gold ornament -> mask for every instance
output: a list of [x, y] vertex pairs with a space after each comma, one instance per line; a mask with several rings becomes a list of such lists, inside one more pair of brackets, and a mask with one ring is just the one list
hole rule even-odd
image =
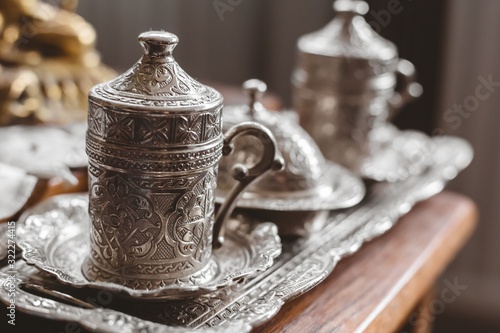
[[115, 74], [112, 70], [101, 64], [99, 55], [95, 49], [96, 33], [92, 26], [73, 11], [77, 4], [76, 0], [61, 1], [59, 7], [53, 6], [38, 0], [1, 0], [0, 5], [0, 125], [46, 123], [65, 124], [86, 119], [87, 95], [90, 88], [96, 84], [113, 78]]

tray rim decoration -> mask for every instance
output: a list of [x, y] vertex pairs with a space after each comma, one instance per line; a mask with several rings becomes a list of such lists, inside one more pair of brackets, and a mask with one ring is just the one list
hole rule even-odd
[[[222, 248], [213, 250], [213, 255], [220, 264], [217, 268], [218, 272], [214, 279], [201, 284], [190, 283], [190, 281], [180, 280], [175, 284], [153, 289], [135, 289], [122, 285], [113, 283], [88, 281], [80, 271], [80, 267], [86, 258], [79, 258], [74, 270], [64, 264], [64, 258], [56, 257], [55, 250], [51, 247], [79, 236], [89, 238], [89, 221], [87, 209], [88, 203], [88, 196], [84, 194], [65, 194], [52, 197], [28, 210], [23, 214], [17, 224], [18, 245], [22, 252], [22, 258], [29, 264], [53, 276], [61, 283], [76, 288], [86, 287], [114, 292], [126, 297], [144, 301], [187, 298], [209, 293], [241, 283], [245, 280], [263, 272], [272, 266], [274, 261], [281, 253], [281, 242], [276, 225], [268, 222], [257, 225], [247, 233], [240, 229], [241, 224], [233, 220], [228, 221], [226, 240]], [[224, 263], [228, 258], [226, 253], [239, 247], [247, 261], [234, 271], [231, 267], [224, 267]], [[47, 230], [39, 233], [28, 230], [32, 228], [36, 229], [40, 224]], [[76, 255], [75, 251], [64, 255]]]
[[[433, 151], [433, 163], [423, 174], [414, 176], [401, 183], [376, 183], [372, 185], [369, 196], [359, 206], [331, 214], [328, 223], [321, 232], [306, 238], [285, 241], [282, 255], [277, 259], [273, 268], [250, 280], [235, 291], [230, 299], [222, 302], [217, 295], [203, 296], [177, 304], [171, 304], [167, 312], [162, 312], [161, 322], [170, 325], [187, 327], [191, 329], [206, 328], [223, 329], [225, 324], [235, 321], [242, 321], [249, 325], [239, 333], [249, 332], [251, 328], [273, 317], [286, 302], [301, 295], [317, 285], [329, 275], [341, 259], [358, 251], [364, 243], [386, 232], [394, 226], [402, 215], [406, 213], [418, 202], [426, 199], [440, 192], [448, 181], [454, 178], [471, 162], [473, 154], [471, 147], [465, 140], [448, 137], [437, 137], [432, 139], [436, 145]], [[202, 306], [203, 311], [192, 311], [194, 305], [198, 308]], [[212, 302], [205, 302], [208, 297]]]

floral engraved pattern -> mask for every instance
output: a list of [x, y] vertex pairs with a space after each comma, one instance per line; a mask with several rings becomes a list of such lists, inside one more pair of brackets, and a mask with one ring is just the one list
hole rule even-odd
[[155, 146], [161, 144], [170, 142], [170, 138], [172, 122], [170, 117], [165, 119], [159, 118], [160, 119], [145, 120], [140, 123], [137, 135], [137, 141], [142, 144], [151, 145]]
[[157, 95], [165, 91], [169, 84], [172, 82], [173, 78], [171, 71], [166, 64], [157, 65], [151, 64], [147, 64], [142, 67], [137, 76], [137, 84], [142, 88], [140, 92], [145, 92], [151, 95]]
[[116, 79], [109, 84], [114, 90], [138, 94], [143, 94], [151, 96], [178, 97], [182, 96], [208, 93], [209, 89], [192, 78], [176, 63], [156, 63], [140, 61], [129, 71]]
[[196, 116], [192, 117], [179, 117], [177, 120], [177, 142], [182, 144], [193, 143], [197, 143], [200, 141], [201, 133], [201, 129], [202, 125], [201, 116]]
[[102, 135], [103, 131], [103, 115], [104, 115], [102, 107], [92, 102], [89, 103], [88, 123], [88, 127], [89, 131], [97, 135]]
[[[187, 176], [164, 176], [160, 179], [138, 174], [133, 176], [110, 171], [94, 166], [101, 171], [99, 178], [90, 173], [90, 206], [89, 211], [92, 223], [91, 232], [91, 255], [89, 259], [87, 274], [90, 279], [108, 281], [119, 277], [133, 280], [140, 276], [146, 275], [156, 279], [163, 279], [167, 271], [173, 277], [181, 278], [199, 271], [205, 267], [211, 255], [211, 250], [208, 246], [212, 233], [216, 181], [215, 166], [199, 171], [182, 181]], [[165, 182], [166, 186], [154, 186], [153, 183]], [[134, 285], [133, 288], [142, 288], [142, 284]]]
[[92, 241], [102, 249], [98, 252], [102, 254], [103, 259], [113, 268], [118, 268], [129, 265], [137, 258], [146, 257], [152, 248], [152, 241], [161, 229], [161, 217], [154, 212], [153, 203], [144, 195], [135, 190], [131, 190], [130, 185], [119, 174], [93, 183], [91, 187], [91, 198], [90, 213], [95, 222], [92, 234]]
[[88, 126], [90, 133], [111, 143], [153, 147], [169, 146], [177, 144], [196, 143], [200, 143], [207, 142], [220, 137], [222, 124], [221, 114], [222, 108], [211, 109], [195, 115], [189, 115], [183, 114], [176, 116], [170, 115], [151, 117], [145, 116], [140, 113], [132, 116], [128, 114], [104, 107], [90, 101], [89, 108]]
[[208, 140], [215, 138], [221, 134], [221, 130], [222, 126], [221, 121], [221, 111], [220, 109], [215, 112], [216, 113], [209, 114], [208, 113], [206, 117], [205, 134], [205, 139]]
[[216, 185], [214, 171], [210, 170], [206, 174], [198, 183], [194, 185], [193, 189], [181, 196], [177, 202], [174, 212], [170, 216], [168, 220], [168, 227], [169, 237], [177, 242], [179, 252], [184, 255], [190, 255], [195, 260], [199, 262], [204, 262], [210, 252], [207, 249], [208, 238], [211, 234], [212, 218], [214, 207], [214, 190]]
[[121, 117], [111, 113], [105, 113], [105, 130], [106, 136], [113, 140], [118, 141], [131, 141], [133, 137], [134, 124], [134, 120], [129, 117]]

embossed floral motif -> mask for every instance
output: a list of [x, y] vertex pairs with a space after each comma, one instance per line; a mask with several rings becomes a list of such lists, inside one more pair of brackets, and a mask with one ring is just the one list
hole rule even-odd
[[207, 226], [209, 225], [208, 219], [213, 210], [214, 203], [213, 198], [213, 193], [215, 186], [215, 177], [213, 171], [209, 171], [191, 190], [179, 198], [175, 207], [175, 211], [169, 217], [168, 224], [169, 238], [177, 242], [179, 252], [185, 255], [189, 255], [198, 262], [204, 262], [209, 251], [206, 250], [207, 237], [211, 231]]
[[152, 96], [159, 96], [172, 97], [183, 96], [191, 94], [199, 94], [209, 90], [204, 86], [192, 78], [176, 63], [154, 63], [141, 61], [130, 70], [110, 83], [110, 86], [119, 91], [130, 92], [137, 94], [144, 94]]
[[169, 85], [172, 81], [173, 77], [172, 73], [167, 64], [145, 64], [140, 67], [136, 77], [132, 78], [136, 80], [136, 85], [135, 89], [137, 89], [139, 85], [142, 89], [138, 92], [147, 93], [153, 95], [169, 94], [171, 89]]
[[103, 108], [94, 103], [89, 103], [89, 110], [88, 125], [89, 131], [97, 135], [102, 135], [103, 121]]
[[170, 143], [171, 119], [167, 118], [168, 119], [162, 119], [144, 120], [140, 123], [138, 133], [138, 141], [142, 144], [150, 144], [154, 145], [165, 144]]
[[124, 117], [108, 112], [105, 115], [105, 129], [106, 137], [112, 140], [117, 141], [131, 141], [133, 137], [133, 132], [134, 122], [133, 118], [128, 117]]
[[200, 141], [201, 127], [201, 116], [195, 116], [193, 117], [179, 117], [177, 120], [177, 141], [180, 143], [196, 143]]
[[205, 133], [205, 139], [208, 140], [215, 138], [220, 135], [221, 130], [222, 126], [221, 121], [221, 111], [220, 109], [215, 112], [210, 114], [207, 114], [206, 118]]
[[130, 263], [133, 258], [143, 257], [147, 256], [152, 248], [152, 239], [158, 234], [161, 227], [161, 218], [155, 213], [152, 202], [145, 196], [140, 195], [137, 191], [131, 191], [128, 183], [118, 175], [94, 182], [91, 188], [91, 195], [92, 201], [90, 213], [98, 223], [94, 227], [98, 233], [93, 235], [94, 242], [98, 243], [101, 248], [100, 252], [104, 258], [113, 267], [117, 268]]

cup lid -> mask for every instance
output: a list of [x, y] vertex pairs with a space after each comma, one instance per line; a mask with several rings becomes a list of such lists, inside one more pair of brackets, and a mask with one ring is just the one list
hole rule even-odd
[[398, 54], [396, 46], [391, 42], [380, 36], [367, 22], [362, 16], [368, 13], [369, 7], [365, 1], [351, 0], [338, 0], [334, 2], [333, 7], [337, 14], [333, 20], [326, 26], [320, 30], [303, 36], [299, 39], [298, 44], [299, 52], [333, 58], [343, 58], [361, 60], [384, 63], [390, 62], [398, 58]]
[[184, 71], [175, 60], [172, 54], [174, 49], [179, 42], [179, 38], [174, 34], [163, 31], [147, 31], [139, 35], [138, 40], [143, 49], [143, 56], [132, 68], [112, 81], [95, 86], [90, 93], [90, 97], [104, 103], [121, 108], [144, 109], [155, 111], [167, 111], [192, 109], [193, 110], [204, 110], [219, 106], [223, 100], [222, 96], [218, 91], [195, 80]]
[[[252, 192], [262, 194], [266, 193], [278, 196], [288, 195], [301, 192], [310, 194], [318, 189], [320, 180], [323, 173], [326, 162], [319, 148], [308, 134], [300, 126], [295, 120], [281, 113], [269, 111], [258, 101], [267, 88], [264, 82], [257, 80], [248, 80], [243, 84], [243, 88], [249, 96], [250, 100], [249, 105], [245, 105], [225, 107], [223, 112], [225, 129], [244, 121], [255, 121], [269, 128], [277, 140], [279, 150], [285, 161], [285, 166], [284, 170], [265, 176], [249, 188], [247, 192]], [[224, 177], [224, 172], [231, 170], [225, 164], [232, 165], [236, 162], [252, 164], [252, 155], [258, 162], [260, 154], [258, 142], [254, 142], [251, 137], [242, 137], [235, 145], [235, 152], [242, 151], [241, 156], [236, 153], [222, 159], [220, 165], [218, 187], [223, 188], [226, 181], [231, 182], [230, 177]], [[226, 187], [231, 188], [232, 184], [228, 183]], [[245, 161], [238, 158], [244, 157]], [[234, 162], [231, 158], [238, 159]]]

